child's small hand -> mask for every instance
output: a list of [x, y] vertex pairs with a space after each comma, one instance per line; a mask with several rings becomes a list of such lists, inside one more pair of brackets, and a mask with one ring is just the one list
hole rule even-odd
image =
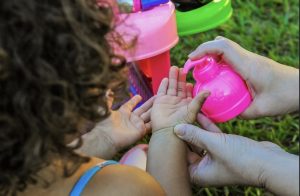
[[[134, 111], [133, 110], [136, 106], [142, 99], [140, 96], [135, 96], [128, 101], [128, 102], [121, 106], [119, 110], [115, 111], [111, 111], [111, 115], [106, 119], [102, 121], [95, 125], [90, 123], [88, 127], [85, 121], [85, 127], [83, 132], [89, 131], [82, 136], [83, 140], [83, 144], [77, 152], [90, 156], [100, 157], [102, 158], [109, 159], [113, 156], [120, 150], [133, 144], [142, 138], [147, 132], [151, 130], [150, 116], [151, 108], [152, 107], [154, 98], [152, 98], [146, 102], [144, 104]], [[75, 145], [78, 140], [74, 140], [70, 145]], [[109, 101], [109, 108], [111, 104]], [[90, 131], [86, 130], [89, 129]]]
[[193, 123], [196, 119], [197, 114], [199, 111], [205, 99], [209, 95], [209, 91], [204, 91], [200, 93], [193, 99], [192, 96], [192, 91], [193, 87], [191, 83], [186, 83], [186, 74], [184, 74], [182, 69], [179, 70], [178, 67], [173, 66], [170, 70], [169, 75], [169, 79], [167, 78], [163, 79], [161, 83], [156, 97], [153, 106], [151, 114], [152, 128], [152, 132], [169, 127], [175, 126], [176, 124], [183, 123]]
[[105, 133], [107, 137], [111, 140], [115, 148], [118, 150], [122, 149], [128, 146], [133, 144], [142, 138], [147, 132], [151, 130], [150, 117], [150, 113], [154, 98], [150, 99], [141, 106], [134, 111], [133, 110], [142, 99], [143, 98], [138, 95], [133, 97], [116, 111], [112, 111], [110, 116], [105, 120], [96, 125], [93, 131], [101, 131]]

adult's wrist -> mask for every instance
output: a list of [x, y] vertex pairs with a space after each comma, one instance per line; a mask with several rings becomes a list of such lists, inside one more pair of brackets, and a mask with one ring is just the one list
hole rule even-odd
[[272, 157], [268, 158], [270, 159], [265, 161], [263, 173], [260, 174], [262, 180], [260, 186], [265, 188], [269, 191], [277, 195], [299, 195], [299, 157], [283, 151], [278, 153], [273, 153]]
[[292, 77], [291, 81], [292, 85], [291, 85], [293, 89], [289, 89], [291, 90], [291, 94], [292, 102], [293, 103], [291, 107], [292, 112], [295, 111], [299, 111], [299, 69], [293, 68], [291, 69], [293, 69], [291, 75], [291, 79]]
[[273, 90], [276, 91], [269, 96], [278, 97], [276, 102], [283, 102], [284, 104], [281, 111], [278, 111], [278, 114], [282, 114], [281, 115], [300, 110], [299, 109], [299, 70], [293, 67], [284, 65], [276, 62], [273, 63], [277, 66], [274, 66], [276, 71], [275, 72], [274, 82], [277, 85], [273, 84], [274, 86]]

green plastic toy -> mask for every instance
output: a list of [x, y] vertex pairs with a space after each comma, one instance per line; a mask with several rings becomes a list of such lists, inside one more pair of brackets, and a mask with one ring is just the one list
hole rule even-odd
[[193, 10], [187, 11], [182, 11], [176, 10], [176, 14], [177, 26], [179, 36], [184, 36], [206, 31], [216, 27], [223, 23], [231, 17], [232, 13], [231, 0], [214, 0], [209, 3]]

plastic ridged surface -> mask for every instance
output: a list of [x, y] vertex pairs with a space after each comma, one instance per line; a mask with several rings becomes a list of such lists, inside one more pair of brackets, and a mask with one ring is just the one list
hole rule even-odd
[[176, 9], [176, 13], [177, 27], [179, 36], [182, 36], [189, 35], [206, 31], [214, 28], [220, 25], [226, 21], [231, 17], [232, 13], [231, 0], [221, 0], [219, 1], [213, 1], [199, 8], [189, 11], [184, 12], [177, 10]]
[[175, 8], [172, 2], [171, 2], [157, 6], [152, 9], [146, 11], [133, 13], [129, 14], [118, 14], [118, 20], [122, 22], [116, 27], [116, 31], [122, 36], [123, 40], [126, 44], [131, 45], [133, 38], [137, 38], [137, 42], [135, 43], [135, 47], [130, 48], [125, 50], [116, 44], [112, 43], [112, 47], [116, 53], [124, 56], [128, 62], [138, 61], [153, 57], [163, 53], [169, 50], [176, 45], [179, 39], [177, 32], [175, 10]]

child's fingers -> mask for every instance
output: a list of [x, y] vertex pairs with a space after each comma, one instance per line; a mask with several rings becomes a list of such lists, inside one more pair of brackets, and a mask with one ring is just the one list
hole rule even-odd
[[182, 68], [180, 68], [179, 70], [179, 74], [178, 89], [178, 96], [184, 98], [186, 98], [186, 74], [184, 73]]
[[144, 113], [146, 112], [151, 108], [152, 108], [154, 100], [154, 96], [152, 97], [148, 100], [142, 105], [134, 111], [135, 114], [139, 116], [140, 116]]
[[128, 101], [120, 107], [120, 110], [126, 112], [131, 112], [142, 99], [143, 98], [139, 95], [136, 95], [133, 97]]
[[201, 92], [195, 96], [189, 105], [189, 111], [187, 112], [190, 112], [192, 114], [197, 114], [202, 106], [205, 100], [210, 94], [210, 92], [208, 91], [203, 91]]
[[146, 134], [145, 125], [143, 121], [141, 121], [141, 120], [138, 116], [134, 115], [131, 115], [130, 118], [131, 123], [137, 128], [138, 131], [139, 129], [139, 132], [142, 131], [144, 132], [142, 133], [143, 135]]
[[177, 94], [177, 87], [178, 77], [179, 71], [178, 67], [174, 66], [173, 65], [170, 69], [169, 74], [169, 83], [167, 93], [169, 95], [176, 96]]
[[166, 95], [168, 87], [168, 81], [169, 79], [168, 78], [164, 78], [161, 82], [159, 87], [158, 90], [157, 95]]
[[148, 111], [144, 113], [140, 116], [146, 124], [148, 122], [150, 121], [151, 113], [151, 109], [148, 110]]
[[192, 98], [193, 88], [193, 84], [191, 83], [187, 83], [186, 86], [187, 98]]

